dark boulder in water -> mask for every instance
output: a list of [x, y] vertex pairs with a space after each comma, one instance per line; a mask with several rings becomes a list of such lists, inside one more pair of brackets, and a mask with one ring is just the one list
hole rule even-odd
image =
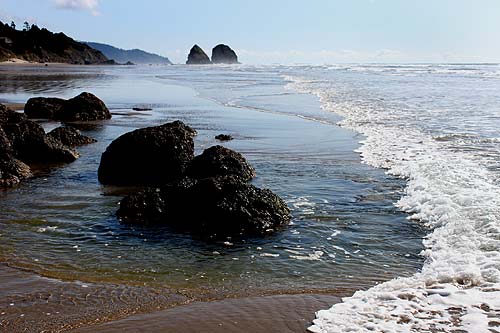
[[51, 137], [46, 135], [42, 127], [38, 124], [30, 120], [27, 120], [16, 123], [3, 124], [2, 127], [12, 147], [13, 155], [19, 159], [26, 163], [63, 163], [75, 161], [79, 156], [77, 152], [65, 146], [61, 143]]
[[25, 113], [29, 118], [48, 119], [71, 122], [80, 121], [86, 121], [105, 120], [111, 118], [111, 114], [102, 100], [90, 93], [85, 92], [73, 98], [68, 100], [57, 98], [50, 98], [38, 97], [29, 99], [25, 107]]
[[59, 127], [51, 131], [47, 135], [60, 142], [64, 145], [70, 147], [75, 147], [83, 145], [91, 144], [97, 142], [95, 139], [82, 135], [76, 128], [69, 126], [65, 126], [63, 127]]
[[210, 64], [212, 63], [207, 55], [198, 45], [194, 45], [190, 51], [186, 64]]
[[60, 113], [62, 109], [66, 102], [66, 100], [59, 98], [53, 98], [35, 97], [28, 100], [25, 106], [24, 111], [27, 117], [33, 119], [60, 119]]
[[197, 179], [219, 176], [234, 175], [241, 177], [243, 180], [248, 181], [255, 177], [255, 170], [246, 160], [241, 154], [219, 145], [208, 148], [200, 155], [194, 158], [189, 165], [186, 172], [187, 176]]
[[216, 136], [215, 135], [215, 139], [219, 140], [220, 141], [229, 141], [233, 140], [233, 137], [230, 135], [224, 134], [220, 134]]
[[182, 178], [187, 166], [194, 156], [194, 143], [193, 138], [197, 132], [180, 121], [176, 121], [159, 126], [139, 129], [125, 134], [113, 141], [102, 155], [98, 173], [99, 181], [104, 184], [113, 185], [161, 185], [177, 179]]
[[61, 111], [59, 120], [66, 121], [85, 121], [104, 120], [111, 119], [111, 114], [104, 102], [94, 95], [88, 92], [84, 92], [77, 96], [66, 101]]
[[122, 221], [133, 224], [166, 224], [207, 238], [222, 238], [230, 236], [262, 236], [272, 233], [288, 224], [290, 220], [290, 212], [285, 202], [270, 190], [258, 188], [248, 183], [240, 177], [232, 175], [194, 180], [186, 179], [177, 183], [157, 189], [147, 189], [131, 195], [122, 200], [117, 214]]
[[215, 64], [239, 64], [237, 55], [236, 54], [229, 46], [222, 44], [220, 44], [213, 48], [212, 53], [212, 62]]

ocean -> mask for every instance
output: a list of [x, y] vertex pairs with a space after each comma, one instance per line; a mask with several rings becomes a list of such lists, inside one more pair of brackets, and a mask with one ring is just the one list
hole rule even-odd
[[[0, 67], [0, 102], [23, 103], [32, 96], [71, 97], [86, 90], [102, 98], [112, 111], [114, 119], [85, 129], [84, 134], [96, 138], [99, 142], [79, 149], [82, 158], [69, 165], [39, 170], [38, 175], [16, 188], [0, 192], [0, 261], [8, 267], [76, 286], [69, 297], [86, 312], [76, 319], [61, 316], [68, 326], [71, 320], [95, 321], [106, 309], [111, 319], [118, 310], [116, 303], [110, 304], [118, 285], [121, 292], [119, 309], [136, 307], [143, 299], [157, 299], [157, 295], [188, 294], [218, 298], [311, 293], [344, 296], [343, 301], [317, 313], [311, 332], [412, 332], [465, 330], [480, 333], [498, 324], [500, 291], [499, 166], [500, 66], [495, 64], [389, 65], [352, 65], [318, 66], [136, 66], [132, 67], [18, 66]], [[101, 186], [96, 175], [100, 155], [111, 141], [127, 131], [179, 119], [199, 131], [195, 143], [197, 152], [219, 143], [213, 137], [220, 133], [229, 133], [236, 139], [224, 145], [242, 153], [258, 171], [254, 184], [271, 189], [284, 198], [292, 210], [292, 224], [285, 230], [265, 239], [240, 239], [209, 243], [183, 233], [122, 225], [114, 215], [119, 200], [132, 189]], [[14, 292], [0, 289], [2, 318], [22, 327], [14, 296], [33, 291], [22, 290]], [[35, 300], [23, 303], [23, 318], [29, 317], [45, 326], [53, 323], [39, 313]], [[90, 286], [100, 289], [99, 301], [78, 296]], [[153, 111], [132, 112], [134, 106], [150, 106]], [[66, 295], [54, 299], [53, 314]], [[47, 131], [59, 125], [53, 122], [42, 122]], [[88, 307], [97, 307], [96, 313], [88, 315]]]

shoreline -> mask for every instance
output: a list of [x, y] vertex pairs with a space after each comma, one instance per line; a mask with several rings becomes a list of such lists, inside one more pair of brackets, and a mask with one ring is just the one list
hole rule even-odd
[[[56, 279], [43, 277], [38, 274], [7, 266], [4, 262], [0, 264], [0, 330], [15, 331], [35, 330], [50, 331], [95, 332], [118, 332], [126, 326], [130, 331], [140, 322], [150, 325], [149, 331], [163, 331], [168, 328], [186, 329], [193, 332], [201, 332], [204, 327], [211, 327], [208, 331], [213, 332], [220, 328], [222, 332], [238, 332], [243, 322], [256, 328], [267, 323], [271, 314], [275, 317], [280, 311], [283, 320], [277, 323], [276, 329], [268, 332], [281, 332], [284, 324], [305, 328], [311, 325], [315, 313], [324, 307], [341, 301], [341, 297], [350, 296], [354, 291], [341, 291], [321, 292], [317, 290], [280, 292], [275, 293], [271, 291], [254, 294], [224, 295], [198, 290], [174, 290], [145, 287], [108, 283], [86, 283], [79, 281], [63, 281]], [[247, 316], [237, 323], [234, 314], [220, 317], [220, 314], [228, 314], [230, 310], [235, 310], [237, 314]], [[91, 295], [97, 299], [90, 304], [84, 304], [83, 300]], [[119, 293], [108, 300], [106, 295], [108, 290], [113, 294]], [[204, 315], [199, 317], [201, 307]], [[208, 326], [204, 324], [208, 321], [212, 323]]]

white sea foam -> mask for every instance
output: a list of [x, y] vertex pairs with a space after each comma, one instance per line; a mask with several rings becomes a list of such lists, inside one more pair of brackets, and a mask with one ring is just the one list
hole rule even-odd
[[[317, 95], [320, 99], [325, 110], [338, 113], [344, 117], [341, 125], [362, 133], [365, 137], [359, 150], [364, 162], [374, 166], [387, 169], [390, 174], [407, 179], [405, 194], [396, 204], [399, 208], [410, 214], [410, 218], [429, 227], [429, 233], [424, 242], [425, 249], [422, 254], [426, 259], [421, 271], [409, 278], [398, 278], [378, 285], [366, 291], [359, 291], [328, 310], [318, 312], [313, 326], [308, 329], [312, 332], [449, 332], [462, 329], [471, 332], [489, 332], [500, 320], [500, 190], [497, 175], [478, 159], [477, 154], [471, 154], [465, 150], [447, 149], [445, 140], [437, 140], [400, 114], [397, 109], [371, 108], [368, 103], [340, 98], [343, 92], [333, 91], [329, 86], [312, 80], [288, 76], [290, 88]], [[449, 68], [434, 69], [450, 72]]]

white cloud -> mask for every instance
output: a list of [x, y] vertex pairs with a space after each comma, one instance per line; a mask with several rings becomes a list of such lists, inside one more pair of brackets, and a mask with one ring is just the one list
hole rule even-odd
[[88, 10], [92, 15], [96, 16], [100, 14], [99, 10], [98, 9], [99, 4], [99, 0], [54, 0], [55, 4], [57, 8], [76, 10]]

